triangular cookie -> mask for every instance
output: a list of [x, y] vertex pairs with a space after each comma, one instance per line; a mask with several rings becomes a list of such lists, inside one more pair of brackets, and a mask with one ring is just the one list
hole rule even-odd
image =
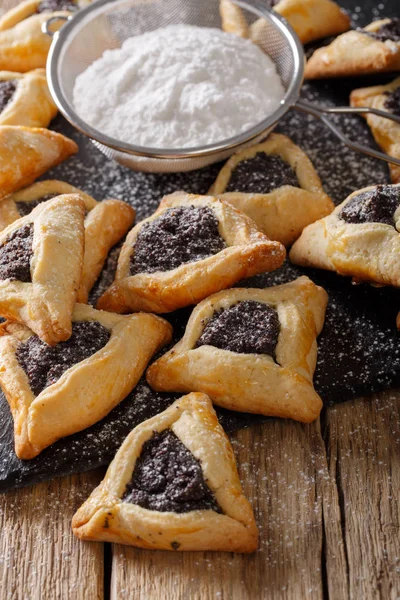
[[248, 38], [249, 36], [249, 27], [245, 16], [241, 8], [229, 0], [220, 0], [220, 6], [219, 8], [220, 12], [222, 29], [226, 32], [234, 34], [241, 37]]
[[30, 213], [34, 207], [51, 198], [63, 194], [79, 194], [84, 202], [86, 211], [85, 222], [85, 247], [82, 274], [77, 296], [77, 302], [87, 303], [89, 293], [100, 273], [110, 250], [127, 232], [134, 222], [135, 210], [123, 201], [111, 199], [98, 202], [80, 190], [64, 182], [55, 180], [45, 180], [33, 184], [3, 199], [0, 203], [0, 231], [17, 219]]
[[293, 246], [290, 253], [290, 259], [294, 264], [331, 270], [343, 275], [351, 276], [355, 280], [400, 287], [400, 269], [398, 257], [400, 253], [400, 185], [389, 185], [371, 186], [354, 192], [327, 217], [308, 226]]
[[208, 394], [214, 404], [233, 410], [294, 419], [303, 422], [311, 422], [317, 418], [322, 407], [321, 399], [315, 391], [312, 381], [317, 355], [316, 339], [323, 326], [328, 296], [325, 291], [311, 282], [306, 276], [289, 283], [263, 289], [245, 289], [237, 288], [214, 294], [199, 304], [193, 311], [187, 325], [184, 336], [173, 348], [151, 365], [147, 371], [147, 381], [154, 390], [184, 392], [194, 390]]
[[103, 418], [135, 387], [152, 355], [171, 339], [171, 325], [155, 315], [139, 314], [123, 316], [97, 311], [88, 305], [76, 304], [72, 318], [72, 335], [67, 341], [51, 347], [44, 343], [25, 326], [14, 322], [6, 322], [0, 326], [0, 384], [8, 400], [14, 421], [16, 455], [23, 459], [31, 459], [56, 440], [87, 428]]
[[[350, 28], [350, 18], [340, 7], [337, 3], [330, 0], [281, 0], [277, 2], [273, 1], [273, 10], [285, 18], [297, 34], [303, 44], [322, 38], [340, 34], [346, 31]], [[259, 19], [253, 23], [250, 29], [250, 36], [253, 41], [262, 45], [262, 41], [269, 32], [264, 19]]]
[[280, 243], [272, 241], [260, 232], [253, 221], [227, 203], [216, 198], [189, 194], [178, 194], [168, 201], [168, 206], [161, 205], [155, 213], [135, 226], [128, 235], [121, 251], [115, 281], [99, 300], [98, 308], [118, 312], [127, 312], [141, 310], [158, 313], [169, 312], [198, 302], [212, 293], [232, 286], [235, 282], [262, 272], [272, 271], [281, 265], [285, 257], [285, 249]]
[[[393, 113], [400, 117], [400, 76], [389, 84], [363, 88], [353, 90], [350, 97], [350, 105], [354, 107], [370, 107]], [[388, 119], [371, 114], [364, 114], [364, 115], [376, 141], [386, 153], [395, 158], [400, 159], [400, 124]], [[400, 165], [389, 164], [392, 182], [395, 183], [400, 183]]]
[[63, 135], [46, 129], [14, 126], [0, 126], [0, 198], [32, 183], [37, 178], [51, 168], [78, 151], [78, 147], [76, 143]]
[[104, 479], [74, 516], [72, 523], [74, 533], [83, 540], [106, 541], [121, 543], [148, 549], [177, 550], [183, 551], [212, 550], [235, 552], [251, 552], [257, 549], [258, 535], [253, 512], [242, 491], [231, 446], [206, 395], [193, 393], [181, 398], [166, 410], [136, 427], [125, 440], [111, 464]]
[[0, 71], [0, 95], [3, 99], [0, 102], [0, 125], [12, 125], [32, 127], [48, 127], [48, 126], [57, 113], [57, 108], [51, 96], [48, 86], [46, 76], [45, 69], [38, 69], [25, 73], [19, 73], [8, 71]]
[[271, 239], [288, 246], [295, 241], [306, 226], [328, 214], [334, 209], [334, 204], [324, 191], [319, 177], [307, 155], [286, 136], [272, 133], [265, 142], [245, 149], [232, 156], [223, 167], [209, 191], [210, 195], [216, 196], [231, 204], [254, 220], [261, 231]]
[[400, 69], [400, 18], [376, 20], [362, 29], [349, 31], [339, 36], [329, 45], [316, 50], [307, 62], [305, 70], [305, 79], [351, 76], [383, 72], [396, 71]]
[[53, 344], [68, 339], [71, 334], [71, 317], [81, 276], [84, 247], [84, 216], [85, 206], [79, 195], [72, 194], [57, 197], [39, 205], [27, 216], [15, 221], [0, 233], [0, 315], [26, 324], [46, 343]]

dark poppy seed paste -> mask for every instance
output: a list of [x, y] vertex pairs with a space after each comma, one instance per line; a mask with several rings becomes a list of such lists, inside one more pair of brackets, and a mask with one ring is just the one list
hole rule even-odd
[[268, 193], [284, 185], [289, 185], [299, 187], [298, 179], [293, 169], [283, 159], [276, 155], [268, 155], [263, 152], [259, 152], [252, 158], [239, 162], [233, 171], [227, 187], [226, 192], [261, 193]]
[[21, 217], [25, 216], [31, 213], [33, 209], [43, 202], [47, 201], [59, 195], [55, 193], [53, 194], [48, 194], [38, 199], [27, 202], [16, 202], [16, 206], [19, 213]]
[[353, 223], [357, 224], [371, 222], [384, 223], [395, 227], [394, 214], [400, 204], [400, 188], [382, 185], [377, 187], [373, 190], [364, 192], [356, 196], [347, 204], [343, 208], [339, 213], [339, 218], [349, 223]]
[[387, 97], [385, 100], [384, 104], [384, 108], [388, 110], [392, 113], [398, 116], [400, 116], [400, 87], [397, 88], [397, 89], [390, 93], [388, 93]]
[[139, 273], [151, 273], [159, 271], [168, 271], [176, 268], [183, 264], [198, 261], [209, 257], [226, 248], [226, 244], [220, 235], [218, 229], [218, 221], [212, 210], [208, 207], [181, 206], [166, 210], [160, 217], [144, 225], [140, 230], [134, 246], [134, 251], [131, 258], [131, 275]]
[[160, 433], [154, 432], [152, 436], [143, 446], [140, 456], [137, 461], [131, 480], [128, 484], [123, 497], [124, 502], [135, 504], [147, 509], [162, 512], [186, 513], [195, 510], [212, 510], [218, 513], [222, 512], [214, 496], [205, 481], [200, 463], [171, 430], [168, 429]]
[[6, 80], [4, 81], [0, 81], [0, 112], [2, 112], [6, 107], [11, 100], [16, 90], [18, 84], [17, 80]]
[[239, 353], [246, 353], [265, 354], [275, 357], [275, 352], [280, 330], [280, 325], [277, 311], [265, 303], [253, 301], [242, 301], [226, 309], [222, 309], [215, 312], [212, 318], [205, 326], [201, 336], [195, 346], [211, 345], [221, 349]]
[[95, 321], [72, 322], [72, 335], [67, 341], [61, 342], [54, 346], [49, 346], [34, 335], [25, 342], [19, 345], [16, 355], [19, 362], [28, 377], [31, 388], [35, 396], [39, 395], [44, 389], [57, 381], [65, 371], [94, 354], [106, 345], [110, 338], [110, 332], [102, 325]]
[[33, 242], [34, 224], [30, 223], [13, 232], [11, 235], [0, 248], [0, 280], [15, 280], [23, 282], [31, 282], [30, 264], [33, 254], [32, 246]]
[[74, 1], [68, 0], [43, 0], [38, 6], [36, 10], [37, 13], [49, 12], [64, 11], [68, 11], [73, 12], [79, 9], [78, 8]]
[[364, 29], [358, 30], [363, 33], [383, 42], [389, 40], [396, 42], [400, 42], [400, 18], [394, 18], [389, 22], [382, 25], [378, 30], [374, 32], [368, 31], [362, 30]]

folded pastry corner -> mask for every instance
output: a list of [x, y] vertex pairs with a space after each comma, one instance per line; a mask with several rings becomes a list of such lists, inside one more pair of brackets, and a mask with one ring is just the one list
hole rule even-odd
[[234, 552], [254, 552], [258, 545], [258, 533], [252, 509], [242, 490], [231, 445], [219, 423], [209, 398], [202, 393], [192, 393], [179, 399], [163, 412], [137, 426], [126, 438], [109, 467], [104, 479], [73, 517], [72, 526], [74, 534], [83, 540], [116, 542], [146, 549], [190, 551], [210, 550]]
[[87, 305], [76, 304], [72, 317], [72, 333], [67, 341], [51, 346], [42, 341], [25, 325], [7, 321], [0, 325], [0, 384], [9, 403], [14, 420], [15, 450], [20, 459], [31, 459], [57, 440], [89, 427], [107, 415], [136, 385], [152, 355], [171, 339], [171, 325], [161, 318], [148, 314], [139, 314], [124, 316], [98, 311]]
[[231, 286], [239, 280], [262, 272], [271, 271], [279, 267], [285, 258], [285, 248], [279, 243], [271, 240], [260, 232], [253, 221], [227, 203], [214, 197], [189, 194], [177, 194], [169, 198], [168, 205], [161, 204], [155, 213], [135, 226], [128, 235], [120, 254], [115, 281], [99, 300], [98, 308], [119, 312], [142, 310], [158, 313], [168, 312], [198, 302], [212, 293]]
[[2, 125], [0, 129], [0, 198], [32, 183], [49, 169], [57, 165], [78, 151], [78, 146], [74, 141], [58, 133], [42, 128], [31, 128], [20, 126], [14, 126]]
[[[400, 116], [400, 77], [385, 85], [381, 85], [356, 89], [351, 92], [350, 99], [350, 105], [354, 107], [369, 107], [389, 112]], [[400, 159], [400, 124], [385, 118], [366, 113], [364, 116], [378, 145], [388, 154], [393, 157]], [[395, 183], [400, 183], [400, 165], [389, 164], [392, 182]]]
[[339, 274], [353, 277], [357, 282], [364, 281], [384, 285], [400, 286], [400, 268], [397, 258], [400, 252], [400, 236], [399, 232], [400, 222], [400, 184], [370, 186], [354, 192], [328, 216], [308, 226], [290, 250], [290, 260], [295, 264], [308, 267], [314, 267], [335, 271]]
[[362, 29], [352, 30], [340, 35], [330, 44], [316, 50], [307, 62], [305, 70], [305, 78], [310, 79], [362, 75], [383, 72], [396, 71], [400, 69], [400, 18], [393, 18], [374, 21]]
[[328, 297], [325, 291], [304, 276], [289, 283], [263, 289], [245, 289], [237, 288], [214, 294], [202, 302], [193, 310], [182, 339], [170, 350], [150, 366], [147, 371], [147, 381], [152, 388], [159, 391], [185, 392], [193, 390], [208, 394], [214, 404], [232, 410], [288, 418], [303, 422], [311, 422], [317, 418], [322, 407], [322, 401], [314, 389], [312, 380], [316, 364], [317, 352], [316, 338], [322, 330]]
[[45, 69], [37, 69], [26, 73], [19, 73], [8, 71], [0, 71], [0, 125], [13, 125], [31, 127], [41, 127], [46, 128], [57, 113], [57, 108], [51, 96], [48, 86], [46, 76]]
[[71, 336], [71, 317], [81, 276], [84, 248], [84, 220], [85, 206], [80, 196], [76, 194], [66, 194], [45, 202], [34, 208], [30, 214], [15, 221], [0, 233], [0, 315], [6, 318], [24, 323], [29, 327], [46, 343], [54, 344]]
[[253, 219], [261, 231], [271, 239], [278, 241], [286, 246], [291, 244], [298, 238], [304, 227], [330, 213], [334, 208], [333, 202], [324, 191], [319, 177], [311, 161], [302, 149], [295, 144], [286, 135], [271, 133], [264, 142], [240, 151], [232, 156], [224, 165], [208, 193], [229, 203]]
[[220, 0], [220, 12], [222, 29], [228, 33], [232, 33], [241, 37], [248, 38], [249, 36], [249, 27], [245, 15], [240, 7], [229, 0]]
[[[303, 44], [306, 44], [312, 41], [346, 32], [350, 27], [350, 18], [341, 8], [337, 3], [331, 0], [273, 0], [273, 10], [285, 18], [297, 34]], [[251, 25], [250, 37], [256, 43], [262, 42], [263, 38], [267, 33], [266, 21], [263, 19], [259, 19]]]

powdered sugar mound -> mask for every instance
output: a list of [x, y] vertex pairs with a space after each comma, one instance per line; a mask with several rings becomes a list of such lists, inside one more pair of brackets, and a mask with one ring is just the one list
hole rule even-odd
[[203, 28], [186, 25], [173, 25], [127, 39], [120, 49], [109, 50], [77, 77], [74, 90], [74, 105], [79, 115], [87, 122], [100, 131], [122, 141], [148, 147], [169, 148], [188, 147], [213, 143], [236, 135], [252, 127], [276, 110], [284, 95], [284, 89], [273, 61], [252, 42], [214, 28]]

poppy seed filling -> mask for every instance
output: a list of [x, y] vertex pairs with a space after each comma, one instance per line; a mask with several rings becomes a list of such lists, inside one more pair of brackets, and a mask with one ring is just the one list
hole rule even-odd
[[33, 209], [43, 202], [47, 201], [59, 195], [55, 193], [50, 193], [40, 198], [27, 202], [16, 202], [16, 206], [19, 213], [21, 217], [25, 216], [31, 213]]
[[122, 500], [128, 503], [135, 504], [147, 509], [162, 512], [186, 513], [195, 510], [212, 510], [218, 513], [222, 512], [213, 494], [206, 483], [200, 463], [172, 431], [168, 429], [160, 433], [154, 431], [151, 438], [144, 443], [141, 453], [136, 462], [132, 477], [127, 486]]
[[358, 224], [370, 222], [383, 223], [395, 227], [394, 215], [400, 204], [400, 188], [381, 185], [370, 191], [363, 192], [353, 197], [342, 209], [339, 213], [339, 218], [348, 223]]
[[268, 155], [263, 152], [258, 152], [254, 157], [240, 162], [238, 164], [232, 172], [228, 185], [225, 192], [261, 193], [266, 194], [285, 185], [289, 185], [299, 187], [299, 183], [295, 172], [287, 162], [277, 155]]
[[96, 321], [80, 321], [72, 323], [72, 335], [67, 341], [59, 343], [55, 346], [49, 346], [33, 334], [27, 341], [20, 344], [16, 352], [17, 360], [29, 379], [30, 386], [35, 396], [39, 395], [44, 389], [57, 381], [62, 375], [66, 371], [74, 365], [93, 355], [107, 344], [111, 335], [108, 329]]
[[5, 80], [0, 82], [0, 113], [3, 111], [11, 100], [16, 90], [18, 84], [18, 80]]
[[43, 0], [38, 6], [36, 10], [37, 13], [49, 12], [64, 11], [75, 12], [78, 8], [74, 1], [68, 0]]
[[398, 116], [400, 116], [400, 87], [399, 87], [390, 93], [387, 93], [387, 97], [385, 100], [384, 104], [384, 108], [388, 110], [392, 113]]
[[400, 18], [391, 18], [390, 22], [383, 24], [376, 32], [370, 31], [365, 31], [365, 29], [357, 30], [376, 39], [383, 42], [387, 40], [396, 42], [400, 42]]
[[0, 248], [0, 280], [15, 280], [23, 282], [31, 282], [30, 263], [33, 256], [33, 244], [34, 224], [30, 223], [13, 232], [10, 236]]
[[210, 345], [221, 349], [239, 353], [267, 354], [274, 358], [280, 330], [280, 325], [277, 311], [266, 303], [252, 301], [241, 301], [226, 309], [221, 309], [215, 312], [210, 320], [206, 323], [202, 333], [196, 344], [196, 348], [205, 345]]
[[179, 206], [167, 210], [155, 220], [145, 223], [139, 231], [131, 258], [130, 274], [134, 275], [138, 273], [153, 273], [159, 271], [165, 272], [176, 268], [185, 263], [194, 262], [207, 258], [226, 248], [226, 244], [218, 232], [218, 220], [212, 210], [207, 207]]

